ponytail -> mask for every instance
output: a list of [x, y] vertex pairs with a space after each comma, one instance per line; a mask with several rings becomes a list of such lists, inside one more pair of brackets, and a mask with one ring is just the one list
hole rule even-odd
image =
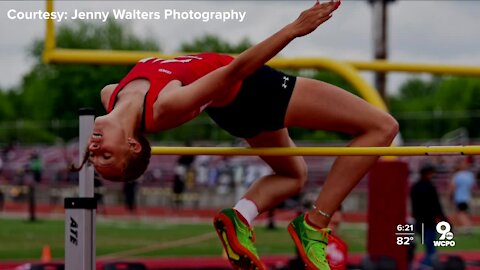
[[72, 162], [69, 167], [69, 171], [72, 172], [79, 172], [81, 170], [88, 160], [89, 156], [90, 153], [88, 149], [86, 149], [84, 154], [83, 159], [78, 167]]

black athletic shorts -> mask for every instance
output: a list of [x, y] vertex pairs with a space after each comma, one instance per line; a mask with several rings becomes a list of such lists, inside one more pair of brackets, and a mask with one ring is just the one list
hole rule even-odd
[[457, 203], [457, 210], [463, 212], [467, 212], [469, 208], [468, 203], [464, 202], [460, 202], [462, 203]]
[[285, 114], [296, 82], [296, 77], [288, 75], [267, 66], [263, 66], [243, 81], [241, 88], [233, 101], [224, 107], [208, 107], [205, 111], [219, 126], [234, 136], [244, 138], [251, 138], [263, 131], [271, 131], [278, 130], [284, 127]]

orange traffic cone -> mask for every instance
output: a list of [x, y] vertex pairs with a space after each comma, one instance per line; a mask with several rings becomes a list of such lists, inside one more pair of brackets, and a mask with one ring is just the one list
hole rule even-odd
[[42, 249], [41, 261], [42, 263], [46, 263], [51, 262], [52, 258], [50, 246], [48, 245], [44, 245]]

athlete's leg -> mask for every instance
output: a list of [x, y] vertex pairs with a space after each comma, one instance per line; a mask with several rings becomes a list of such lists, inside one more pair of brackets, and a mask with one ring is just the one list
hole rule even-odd
[[461, 209], [458, 209], [458, 213], [457, 218], [459, 224], [458, 229], [459, 232], [462, 233], [470, 233], [472, 228], [472, 223], [468, 210], [468, 203], [463, 203], [463, 205]]
[[[389, 146], [394, 138], [398, 131], [398, 124], [390, 115], [370, 105], [363, 100], [335, 86], [319, 81], [302, 78], [298, 78], [287, 112], [285, 122], [286, 126], [297, 126], [312, 129], [335, 131], [351, 134], [354, 138], [349, 146]], [[316, 208], [329, 215], [333, 214], [347, 195], [366, 173], [373, 164], [377, 161], [378, 157], [371, 157], [343, 156], [337, 158], [333, 165], [325, 183], [315, 203]], [[328, 217], [316, 211], [311, 211], [309, 217], [312, 222], [320, 227], [326, 227], [329, 221]]]
[[[300, 191], [306, 179], [306, 166], [302, 157], [262, 157], [271, 167], [274, 170], [274, 174], [263, 177], [255, 182], [249, 189], [244, 197], [235, 205], [234, 209], [225, 209], [215, 216], [214, 221], [214, 225], [221, 241], [225, 249], [230, 262], [235, 269], [265, 269], [265, 267], [261, 262], [254, 244], [253, 230], [250, 225], [253, 220], [258, 214], [270, 209], [285, 199], [292, 196]], [[274, 132], [265, 132], [247, 140], [252, 147], [293, 147], [294, 145], [289, 137], [286, 129], [282, 129]]]
[[[261, 158], [268, 163], [273, 170], [274, 174], [261, 178], [255, 182], [245, 195], [245, 199], [254, 201], [258, 206], [261, 212], [273, 207], [280, 202], [293, 195], [298, 193], [303, 187], [307, 177], [307, 167], [303, 158], [295, 156], [269, 157], [266, 156]], [[326, 259], [326, 248], [328, 240], [329, 229], [324, 229], [316, 228], [310, 225], [304, 215], [301, 215], [289, 224], [288, 230], [298, 249], [300, 256], [309, 269], [316, 269], [325, 270], [330, 269]], [[247, 140], [252, 147], [296, 147], [290, 138], [286, 129], [284, 129], [274, 132], [263, 133], [252, 139]]]
[[[260, 156], [273, 170], [273, 174], [265, 176], [255, 181], [245, 194], [244, 198], [252, 201], [256, 204], [259, 213], [269, 210], [284, 200], [300, 192], [307, 178], [307, 167], [303, 157], [297, 156]], [[280, 130], [268, 132], [263, 132], [252, 138], [246, 139], [251, 147], [295, 147], [295, 145], [289, 136], [286, 128]]]

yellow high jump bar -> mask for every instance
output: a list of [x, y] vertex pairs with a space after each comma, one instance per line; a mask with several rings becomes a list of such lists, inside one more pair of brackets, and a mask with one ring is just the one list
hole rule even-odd
[[158, 147], [152, 147], [151, 155], [210, 155], [233, 156], [409, 156], [460, 155], [480, 155], [480, 146], [414, 146], [392, 147], [293, 147], [254, 148], [230, 147]]

